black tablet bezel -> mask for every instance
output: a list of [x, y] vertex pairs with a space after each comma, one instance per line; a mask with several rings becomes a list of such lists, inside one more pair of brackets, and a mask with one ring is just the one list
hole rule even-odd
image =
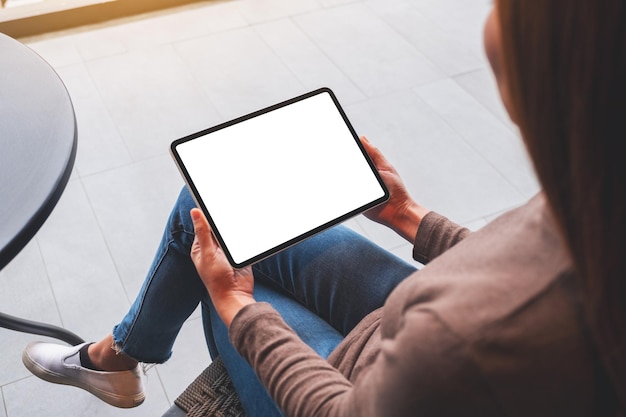
[[[389, 191], [347, 117], [345, 113], [331, 89], [324, 87], [265, 108], [220, 124], [173, 141], [170, 147], [170, 152], [179, 170], [197, 205], [204, 213], [213, 231], [214, 235], [224, 252], [230, 264], [235, 268], [242, 268], [255, 263], [338, 224], [343, 222], [388, 200], [389, 196]], [[375, 176], [383, 192], [383, 196], [369, 203], [348, 212], [295, 237], [242, 262], [236, 262], [232, 256], [220, 233], [219, 227], [214, 222], [179, 154], [176, 149], [179, 145], [236, 124], [256, 117], [316, 95], [328, 93], [338, 111]]]

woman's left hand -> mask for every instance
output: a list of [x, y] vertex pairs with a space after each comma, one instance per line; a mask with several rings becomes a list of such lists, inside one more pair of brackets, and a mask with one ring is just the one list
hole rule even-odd
[[190, 255], [218, 313], [228, 328], [237, 313], [245, 306], [255, 302], [253, 295], [254, 281], [251, 267], [236, 269], [230, 265], [223, 251], [217, 242], [204, 215], [201, 210], [194, 208], [190, 213], [194, 224], [195, 236]]
[[430, 211], [420, 205], [411, 198], [400, 176], [396, 170], [383, 155], [380, 150], [373, 145], [363, 136], [360, 139], [362, 144], [374, 163], [381, 177], [388, 188], [390, 193], [390, 197], [388, 201], [363, 213], [367, 218], [391, 228], [408, 241], [412, 243], [414, 242], [421, 219]]

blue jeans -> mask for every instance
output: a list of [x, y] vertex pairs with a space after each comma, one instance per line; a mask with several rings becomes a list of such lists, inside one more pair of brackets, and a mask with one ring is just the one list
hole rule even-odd
[[[255, 281], [255, 298], [272, 304], [304, 341], [323, 357], [327, 357], [360, 320], [372, 311], [382, 306], [388, 295], [401, 281], [415, 271], [415, 267], [392, 255], [346, 227], [338, 226], [311, 238], [253, 266]], [[278, 416], [282, 415], [250, 367], [229, 342], [227, 330], [215, 312], [207, 292], [189, 256], [194, 234], [189, 211], [196, 205], [185, 187], [181, 193], [169, 219], [160, 245], [144, 284], [126, 316], [113, 330], [114, 340], [125, 354], [145, 363], [162, 363], [169, 359], [174, 342], [184, 322], [201, 302], [207, 346], [213, 359], [219, 355], [223, 360], [248, 416]]]

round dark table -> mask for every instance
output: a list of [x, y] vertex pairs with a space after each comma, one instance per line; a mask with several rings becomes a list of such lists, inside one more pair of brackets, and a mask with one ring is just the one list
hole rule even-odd
[[[60, 197], [69, 179], [75, 158], [77, 145], [77, 131], [75, 115], [69, 95], [62, 81], [48, 63], [26, 46], [0, 32], [0, 269], [4, 268], [23, 248], [33, 237], [50, 214]], [[55, 326], [26, 320], [0, 313], [0, 327], [57, 338], [72, 344], [81, 343], [82, 339], [69, 331]]]

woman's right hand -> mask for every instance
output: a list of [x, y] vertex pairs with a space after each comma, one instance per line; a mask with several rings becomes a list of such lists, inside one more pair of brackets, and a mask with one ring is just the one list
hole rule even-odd
[[191, 250], [190, 255], [199, 275], [208, 291], [216, 311], [224, 323], [228, 327], [238, 312], [247, 305], [255, 302], [253, 295], [254, 285], [253, 273], [251, 267], [240, 269], [234, 269], [229, 263], [223, 251], [220, 247], [211, 230], [209, 223], [201, 210], [197, 208], [193, 208], [190, 213], [193, 222], [195, 235]]
[[364, 213], [367, 218], [391, 228], [410, 242], [414, 242], [421, 219], [430, 211], [421, 206], [412, 199], [398, 173], [382, 154], [379, 149], [374, 146], [362, 135], [361, 141], [390, 192], [390, 197], [388, 201]]

